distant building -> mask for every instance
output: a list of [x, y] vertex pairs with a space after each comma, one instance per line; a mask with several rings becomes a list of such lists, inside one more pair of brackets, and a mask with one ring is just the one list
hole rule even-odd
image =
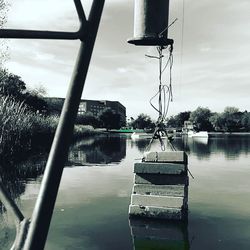
[[101, 100], [100, 101], [94, 100], [81, 100], [79, 107], [78, 114], [83, 114], [87, 112], [89, 112], [95, 115], [96, 116], [105, 109], [110, 108], [114, 113], [119, 114], [121, 118], [121, 123], [123, 127], [126, 123], [126, 109], [121, 103], [117, 101], [113, 101]]
[[[78, 110], [78, 114], [83, 114], [87, 112], [91, 113], [96, 116], [105, 109], [109, 108], [115, 113], [120, 115], [121, 119], [121, 125], [124, 126], [126, 125], [126, 109], [120, 102], [116, 101], [100, 100], [101, 101], [95, 100], [88, 100], [84, 99], [80, 101], [79, 109]], [[64, 98], [61, 98], [47, 97], [43, 99], [46, 101], [48, 108], [48, 112], [51, 114], [58, 114], [58, 116], [61, 112], [64, 100]]]

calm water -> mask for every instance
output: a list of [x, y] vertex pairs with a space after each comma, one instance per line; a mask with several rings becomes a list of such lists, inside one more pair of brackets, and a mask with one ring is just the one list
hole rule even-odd
[[[79, 142], [71, 150], [68, 163], [64, 170], [63, 176], [46, 246], [47, 250], [73, 250], [77, 249], [100, 250], [152, 250], [179, 250], [183, 249], [202, 250], [250, 250], [250, 135], [219, 135], [210, 137], [208, 141], [191, 139], [185, 140], [181, 138], [176, 139], [173, 144], [179, 150], [185, 150], [189, 156], [189, 168], [195, 179], [190, 178], [189, 195], [189, 219], [187, 224], [173, 224], [154, 221], [128, 220], [128, 209], [133, 181], [133, 164], [140, 159], [149, 141], [145, 140], [133, 141], [125, 136], [100, 137]], [[45, 155], [33, 158], [24, 164], [20, 164], [20, 171], [5, 176], [6, 182], [9, 189], [26, 216], [30, 216], [40, 187], [42, 167], [45, 163]], [[0, 218], [0, 249], [9, 249], [15, 236], [13, 221], [1, 206]], [[152, 146], [152, 150], [160, 150], [157, 140]], [[22, 171], [28, 167], [30, 171]]]

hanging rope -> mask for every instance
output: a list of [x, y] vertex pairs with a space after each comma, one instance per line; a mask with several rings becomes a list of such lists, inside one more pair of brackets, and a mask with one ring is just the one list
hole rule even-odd
[[[166, 47], [162, 46], [157, 47], [158, 56], [145, 55], [148, 57], [159, 60], [159, 85], [157, 93], [150, 99], [150, 104], [154, 110], [156, 110], [158, 114], [158, 118], [156, 122], [156, 126], [153, 134], [148, 146], [145, 150], [149, 150], [154, 139], [158, 139], [160, 143], [162, 151], [165, 151], [166, 147], [162, 137], [166, 137], [167, 141], [170, 146], [172, 150], [176, 150], [172, 144], [169, 136], [165, 127], [165, 123], [169, 108], [170, 101], [173, 101], [172, 84], [172, 77], [173, 55], [173, 46], [172, 44]], [[163, 74], [169, 66], [169, 84], [163, 84]], [[163, 60], [165, 56], [164, 57], [163, 50], [168, 49], [169, 54], [164, 66]], [[153, 100], [157, 98], [158, 96], [158, 108], [153, 104]], [[175, 20], [171, 25], [176, 21]]]

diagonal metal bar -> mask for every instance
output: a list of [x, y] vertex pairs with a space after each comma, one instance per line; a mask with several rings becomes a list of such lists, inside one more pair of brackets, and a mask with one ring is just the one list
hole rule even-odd
[[68, 152], [73, 132], [74, 124], [78, 109], [91, 57], [102, 12], [105, 0], [94, 0], [91, 9], [87, 24], [87, 32], [85, 35], [84, 42], [81, 42], [80, 50], [69, 88], [67, 96], [65, 100], [59, 123], [50, 152], [45, 171], [40, 190], [33, 213], [30, 226], [24, 248], [26, 250], [31, 250], [33, 249], [40, 250], [44, 249], [45, 244], [54, 207], [58, 191], [65, 162], [67, 159]]
[[13, 216], [15, 222], [16, 230], [16, 237], [12, 247], [11, 246], [11, 250], [18, 250], [22, 248], [17, 247], [23, 245], [24, 240], [26, 236], [26, 231], [29, 225], [29, 221], [26, 219], [24, 217], [22, 213], [16, 204], [10, 196], [10, 195], [1, 182], [1, 179], [0, 182], [0, 200], [8, 212], [9, 213]]
[[0, 200], [3, 204], [7, 210], [8, 211], [12, 214], [15, 219], [16, 223], [18, 223], [19, 224], [24, 218], [23, 214], [21, 212], [15, 203], [10, 197], [10, 196], [7, 191], [4, 187], [0, 181]]
[[87, 21], [86, 18], [83, 7], [82, 8], [81, 0], [74, 0], [75, 5], [79, 19], [80, 23], [82, 24], [80, 25], [85, 25]]

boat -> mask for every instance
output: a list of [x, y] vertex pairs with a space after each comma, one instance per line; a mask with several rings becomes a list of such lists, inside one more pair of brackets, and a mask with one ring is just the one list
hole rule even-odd
[[190, 137], [195, 138], [197, 137], [200, 138], [208, 138], [208, 133], [207, 131], [203, 131], [195, 132], [194, 130], [190, 130], [190, 132], [189, 130], [187, 134], [189, 138]]
[[152, 135], [152, 133], [140, 132], [133, 132], [131, 136], [132, 139], [137, 139], [144, 138], [142, 139], [152, 138], [153, 133]]

